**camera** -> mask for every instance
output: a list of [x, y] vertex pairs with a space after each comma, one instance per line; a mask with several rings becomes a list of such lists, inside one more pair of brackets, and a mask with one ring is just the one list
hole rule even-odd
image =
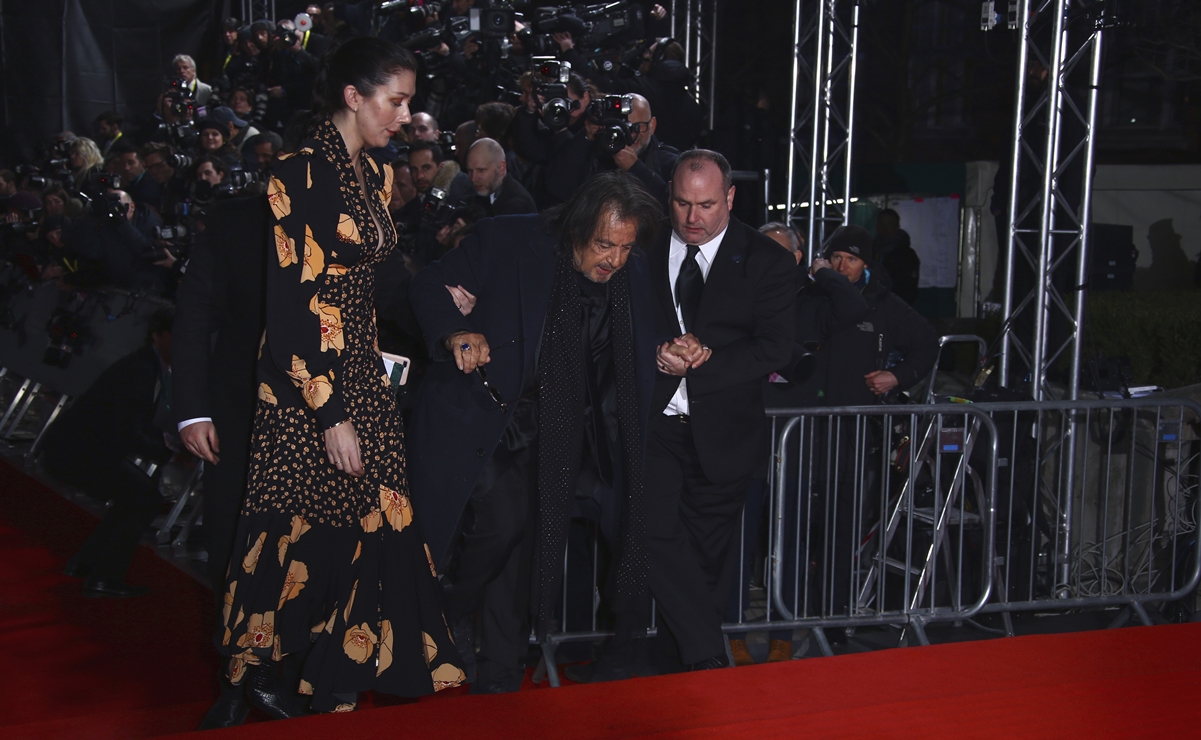
[[290, 48], [294, 46], [299, 39], [298, 34], [292, 30], [281, 26], [277, 26], [274, 32], [274, 36], [280, 43], [283, 48]]
[[176, 170], [191, 168], [194, 164], [195, 158], [189, 155], [180, 153], [175, 153], [166, 158], [167, 165]]
[[488, 9], [470, 8], [469, 13], [470, 31], [479, 33], [483, 36], [500, 38], [507, 37], [515, 31], [515, 11], [507, 9]]
[[40, 226], [41, 218], [43, 212], [41, 208], [34, 209], [24, 209], [16, 211], [19, 219], [11, 222], [0, 222], [0, 229], [4, 229], [16, 233], [36, 233]]
[[173, 92], [168, 93], [165, 100], [168, 109], [176, 116], [182, 118], [187, 118], [195, 115], [196, 109], [196, 103], [190, 96], [182, 96], [177, 92]]
[[605, 154], [611, 156], [634, 143], [635, 138], [629, 124], [628, 119], [632, 106], [632, 97], [628, 95], [608, 95], [591, 102], [586, 111], [587, 120], [601, 127], [594, 136], [595, 145]]
[[533, 70], [534, 93], [541, 99], [546, 101], [542, 104], [541, 112], [544, 123], [553, 130], [559, 130], [569, 125], [571, 113], [579, 108], [580, 102], [569, 98], [567, 85], [571, 72], [571, 63], [547, 59], [535, 58]]
[[166, 92], [170, 95], [176, 95], [188, 99], [193, 99], [194, 92], [189, 82], [181, 77], [174, 77], [169, 80]]
[[74, 312], [58, 307], [52, 314], [46, 328], [49, 340], [42, 359], [43, 364], [62, 369], [67, 367], [73, 354], [79, 350], [90, 335], [87, 324]]
[[457, 148], [455, 140], [455, 134], [451, 131], [439, 131], [436, 142], [447, 159], [454, 159], [457, 152]]

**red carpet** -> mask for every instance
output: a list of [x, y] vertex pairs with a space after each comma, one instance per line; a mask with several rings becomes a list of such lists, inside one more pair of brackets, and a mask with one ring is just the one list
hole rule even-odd
[[[192, 739], [279, 738], [289, 740], [367, 736], [527, 738], [554, 735], [575, 738], [662, 737], [906, 737], [910, 736], [1071, 737], [1191, 736], [1201, 722], [1201, 624], [1019, 638], [905, 649], [598, 685], [532, 690], [509, 696], [440, 696], [418, 703], [284, 722], [259, 723], [216, 733], [184, 735]], [[138, 555], [128, 580], [153, 586], [151, 595], [127, 601], [83, 600], [78, 583], [57, 573], [89, 531], [95, 519], [4, 463], [0, 467], [0, 738], [142, 738], [189, 732], [198, 722], [214, 693], [215, 656], [207, 642], [210, 593], [144, 548]]]

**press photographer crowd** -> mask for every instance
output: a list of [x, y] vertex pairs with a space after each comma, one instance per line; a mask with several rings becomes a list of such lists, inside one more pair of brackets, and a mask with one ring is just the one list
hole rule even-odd
[[[581, 683], [754, 662], [743, 637], [722, 634], [739, 560], [758, 554], [769, 441], [764, 406], [867, 406], [896, 396], [930, 375], [939, 339], [912, 307], [920, 266], [894, 211], [882, 211], [876, 233], [842, 226], [819, 255], [786, 223], [746, 224], [731, 215], [738, 192], [726, 156], [709, 148], [684, 51], [663, 5], [624, 1], [593, 5], [390, 1], [311, 5], [293, 20], [222, 23], [222, 54], [204, 70], [185, 48], [172, 57], [153, 111], [99, 114], [88, 131], [48, 132], [45, 156], [0, 169], [4, 300], [31, 286], [58, 286], [58, 335], [75, 336], [71, 311], [99, 291], [165, 304], [149, 320], [146, 345], [108, 369], [56, 419], [41, 444], [40, 465], [52, 477], [112, 505], [68, 568], [89, 597], [126, 599], [148, 591], [125, 580], [136, 546], [165, 506], [155, 475], [132, 460], [204, 467], [202, 533], [215, 595], [223, 690], [203, 727], [239, 725], [252, 705], [277, 718], [353, 709], [364, 690], [414, 696], [469, 682], [480, 694], [516, 691], [524, 679], [530, 632], [543, 637], [562, 619], [563, 552], [580, 544], [576, 521], [595, 523], [603, 625], [615, 633], [595, 660], [567, 674]], [[772, 636], [768, 661], [791, 660], [790, 632]], [[654, 656], [644, 650], [652, 596], [659, 622]], [[75, 347], [65, 341], [45, 362], [65, 368]]]

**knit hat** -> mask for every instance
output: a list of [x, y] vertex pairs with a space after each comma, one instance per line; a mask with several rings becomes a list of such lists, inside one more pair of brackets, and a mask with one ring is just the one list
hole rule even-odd
[[824, 251], [823, 255], [828, 261], [834, 252], [839, 251], [853, 255], [870, 264], [871, 260], [873, 238], [870, 232], [861, 226], [853, 225], [839, 227], [833, 234]]

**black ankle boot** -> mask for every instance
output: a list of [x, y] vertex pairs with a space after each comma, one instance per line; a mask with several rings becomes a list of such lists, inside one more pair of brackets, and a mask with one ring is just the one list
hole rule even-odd
[[261, 665], [248, 665], [244, 682], [246, 699], [251, 706], [259, 709], [275, 719], [287, 719], [312, 714], [307, 707], [307, 699], [282, 686], [279, 677], [279, 664], [273, 661], [265, 660]]
[[236, 686], [229, 684], [227, 680], [221, 679], [221, 691], [217, 699], [208, 711], [197, 729], [205, 730], [239, 726], [244, 722], [249, 712], [249, 706], [246, 701], [243, 686]]

